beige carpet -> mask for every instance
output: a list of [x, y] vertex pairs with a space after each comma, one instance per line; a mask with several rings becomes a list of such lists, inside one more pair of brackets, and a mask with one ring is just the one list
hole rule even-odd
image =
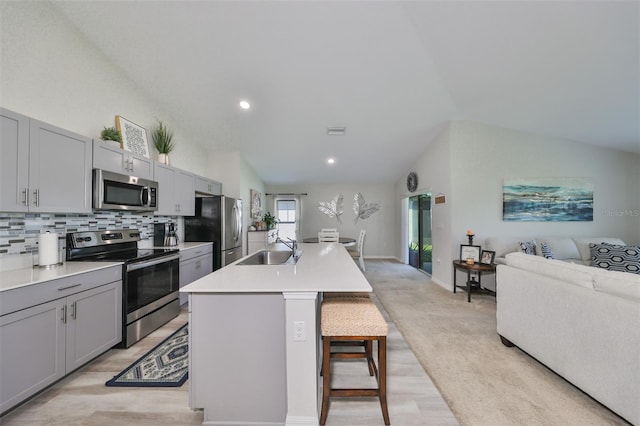
[[367, 261], [367, 277], [380, 301], [462, 425], [626, 425], [625, 421], [518, 349], [503, 347], [496, 332], [495, 297], [488, 295], [472, 295], [472, 303], [467, 303], [466, 292], [454, 294], [430, 281], [428, 276], [409, 266], [394, 261]]

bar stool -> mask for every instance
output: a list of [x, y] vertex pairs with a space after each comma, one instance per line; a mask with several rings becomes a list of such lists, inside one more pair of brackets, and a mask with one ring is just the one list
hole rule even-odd
[[[351, 358], [367, 358], [370, 375], [373, 376], [374, 374], [375, 363], [373, 363], [373, 346], [371, 341], [361, 340], [341, 340], [333, 339], [331, 342], [331, 346], [336, 347], [354, 347], [358, 348], [362, 347], [364, 352], [349, 352]], [[325, 292], [323, 295], [323, 303], [327, 303], [339, 301], [350, 301], [354, 303], [368, 303], [373, 304], [368, 292]], [[321, 377], [323, 374], [323, 370], [321, 369]]]
[[[387, 323], [375, 304], [366, 298], [337, 298], [323, 301], [321, 309], [321, 328], [323, 343], [323, 391], [320, 424], [325, 425], [327, 417], [330, 397], [349, 397], [374, 396], [379, 398], [385, 425], [390, 425], [386, 396], [386, 338], [388, 331]], [[369, 372], [371, 376], [375, 375], [378, 383], [378, 388], [331, 388], [331, 358], [366, 358], [369, 366]], [[373, 341], [378, 340], [378, 364], [377, 368], [370, 352], [331, 352], [332, 341], [364, 341], [369, 348], [373, 348]]]

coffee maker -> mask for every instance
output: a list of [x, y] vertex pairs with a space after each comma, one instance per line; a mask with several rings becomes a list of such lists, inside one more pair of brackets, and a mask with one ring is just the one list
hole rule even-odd
[[154, 226], [154, 246], [177, 246], [179, 243], [179, 239], [177, 235], [176, 227], [176, 223], [155, 223]]

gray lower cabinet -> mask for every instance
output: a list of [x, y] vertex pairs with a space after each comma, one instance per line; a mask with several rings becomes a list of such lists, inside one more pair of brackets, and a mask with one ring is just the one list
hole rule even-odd
[[[213, 271], [213, 255], [212, 244], [204, 247], [203, 246], [180, 250], [180, 287], [183, 287], [192, 282], [207, 275]], [[182, 305], [188, 302], [188, 295], [185, 293], [180, 293], [180, 304]]]
[[269, 244], [273, 244], [276, 242], [278, 235], [278, 230], [276, 229], [265, 231], [249, 231], [247, 235], [248, 249], [248, 255], [259, 250], [266, 250]]
[[130, 152], [109, 144], [100, 140], [93, 140], [93, 167], [109, 171], [151, 180], [153, 177], [153, 162], [151, 159], [136, 155]]
[[[95, 287], [0, 316], [0, 346], [2, 350], [0, 358], [0, 413], [3, 413], [109, 349], [121, 341], [122, 301], [122, 283], [121, 279], [105, 284], [101, 281], [116, 274], [86, 273], [75, 277], [73, 281], [87, 283], [86, 288], [96, 284], [102, 284]], [[56, 287], [53, 292], [66, 286], [64, 280], [53, 280], [49, 283], [33, 284], [41, 289], [31, 289], [27, 285], [20, 293], [11, 295], [7, 299], [19, 300], [24, 304], [28, 304], [22, 296], [30, 298], [36, 290], [39, 295], [46, 294], [52, 285]]]
[[195, 175], [189, 172], [156, 162], [154, 164], [154, 180], [158, 182], [159, 186], [158, 191], [158, 208], [155, 213], [158, 215], [168, 215], [191, 216], [195, 215], [195, 196], [194, 181]]
[[5, 109], [0, 109], [0, 175], [2, 182], [0, 186], [0, 211], [21, 212], [65, 212], [90, 213], [92, 208], [91, 199], [92, 141], [88, 138]]

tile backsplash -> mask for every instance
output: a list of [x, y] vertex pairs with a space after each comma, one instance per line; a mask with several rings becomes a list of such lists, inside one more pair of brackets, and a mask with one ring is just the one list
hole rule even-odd
[[91, 214], [13, 213], [0, 212], [0, 260], [12, 255], [23, 255], [37, 252], [38, 234], [48, 231], [58, 233], [61, 247], [65, 246], [66, 233], [80, 231], [118, 229], [136, 228], [140, 231], [142, 240], [152, 239], [154, 230], [153, 224], [169, 222], [178, 223], [177, 217], [169, 216], [155, 216], [151, 214], [137, 214], [129, 212], [109, 211], [102, 211]]

